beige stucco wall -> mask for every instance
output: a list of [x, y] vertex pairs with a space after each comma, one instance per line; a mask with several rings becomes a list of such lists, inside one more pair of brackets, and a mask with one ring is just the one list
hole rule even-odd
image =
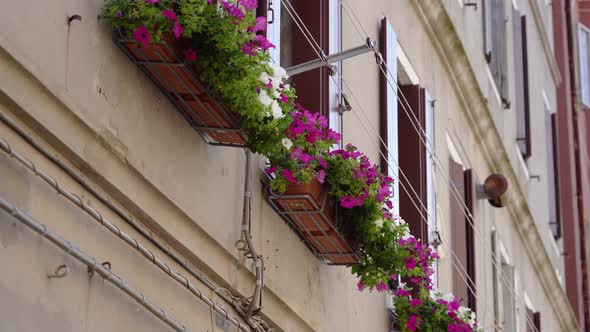
[[[108, 27], [96, 18], [104, 1], [64, 1], [37, 3], [26, 1], [0, 3], [3, 16], [0, 25], [0, 111], [11, 114], [61, 157], [70, 161], [99, 188], [158, 233], [219, 284], [249, 296], [253, 288], [252, 264], [240, 257], [233, 244], [239, 238], [244, 178], [244, 152], [238, 149], [207, 146], [174, 110], [170, 101], [113, 45]], [[161, 331], [166, 327], [137, 304], [96, 276], [89, 279], [84, 267], [7, 216], [0, 213], [0, 264], [13, 267], [0, 280], [0, 299], [0, 319], [0, 330], [37, 331], [41, 325], [49, 331], [114, 330]], [[388, 320], [384, 295], [357, 293], [354, 279], [346, 268], [322, 265], [263, 199], [258, 171], [252, 173], [254, 188], [252, 226], [255, 246], [266, 259], [264, 313], [280, 331], [385, 331]], [[0, 180], [8, 185], [0, 187], [0, 193], [91, 254], [112, 263], [114, 270], [194, 331], [210, 331], [210, 310], [113, 236], [4, 155], [0, 154]], [[447, 70], [412, 2], [377, 0], [370, 7], [357, 0], [351, 2], [371, 38], [378, 39], [378, 22], [384, 13], [390, 20], [422, 84], [436, 101], [435, 118], [435, 147], [444, 168], [450, 154], [445, 140], [448, 134], [458, 146], [466, 167], [473, 168], [479, 183], [491, 172], [473, 131]], [[493, 320], [491, 266], [488, 249], [490, 230], [495, 227], [518, 270], [517, 294], [521, 300], [525, 291], [543, 315], [543, 330], [560, 331], [554, 312], [540, 284], [509, 214], [505, 210], [492, 208], [484, 201], [477, 201], [475, 213], [480, 230], [476, 235], [478, 302], [482, 326], [490, 327]], [[461, 39], [501, 136], [508, 154], [531, 206], [546, 205], [545, 183], [528, 182], [516, 157], [514, 111], [499, 108], [481, 51], [481, 12], [461, 7], [456, 0], [446, 0], [445, 6]], [[353, 113], [344, 114], [344, 141], [355, 143], [375, 161], [379, 156], [370, 127], [378, 128], [378, 70], [370, 54], [350, 60], [343, 66], [344, 77], [363, 107], [353, 104], [354, 111], [364, 122], [366, 111], [368, 134]], [[541, 91], [545, 91], [550, 104], [555, 105], [554, 84], [539, 41], [530, 37], [531, 110], [543, 110]], [[0, 124], [0, 136], [44, 168], [123, 228], [125, 224], [4, 126]], [[449, 239], [449, 194], [443, 172], [436, 171], [437, 217], [443, 240]], [[439, 267], [440, 288], [450, 290], [450, 255], [441, 247], [442, 258]], [[344, 48], [357, 45], [362, 39], [344, 14]], [[71, 266], [69, 277], [47, 281], [44, 274], [63, 262]], [[532, 210], [541, 235], [547, 236], [546, 211]], [[542, 148], [530, 162], [531, 173], [545, 172]], [[534, 141], [543, 140], [544, 121], [533, 116]], [[68, 26], [65, 18], [76, 13], [83, 19]], [[549, 241], [545, 247], [560, 269]], [[26, 312], [40, 312], [36, 317]]]

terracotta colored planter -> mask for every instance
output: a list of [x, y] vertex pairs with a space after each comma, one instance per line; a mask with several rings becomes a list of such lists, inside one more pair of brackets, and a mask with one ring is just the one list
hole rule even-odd
[[123, 38], [117, 33], [115, 42], [133, 62], [145, 72], [160, 88], [175, 105], [178, 110], [195, 130], [201, 135], [208, 144], [228, 146], [243, 147], [247, 140], [246, 134], [241, 130], [239, 116], [228, 109], [223, 103], [220, 97], [213, 94], [210, 89], [201, 83], [193, 68], [184, 62], [183, 52], [186, 48], [182, 42], [170, 35], [164, 35], [160, 43], [152, 43], [147, 47], [139, 47], [135, 41]]
[[335, 265], [350, 265], [359, 263], [360, 259], [357, 253], [358, 243], [350, 217], [344, 214], [345, 210], [339, 207], [329, 195], [326, 187], [315, 180], [305, 185], [298, 184], [289, 186], [284, 194], [276, 195], [268, 190], [267, 199], [273, 208], [281, 215], [306, 243], [314, 253], [328, 264]]

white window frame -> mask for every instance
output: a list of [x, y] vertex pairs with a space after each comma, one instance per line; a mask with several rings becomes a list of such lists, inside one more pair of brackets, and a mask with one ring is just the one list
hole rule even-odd
[[[267, 22], [273, 22], [271, 23], [267, 23], [267, 38], [275, 47], [268, 50], [274, 62], [280, 65], [283, 65], [280, 63], [281, 37], [281, 0], [269, 0], [268, 4], [269, 8], [267, 10]], [[268, 17], [270, 16], [272, 12], [272, 16]]]
[[[338, 146], [342, 148], [343, 128], [342, 115], [340, 111], [340, 105], [342, 102], [342, 69], [343, 71], [342, 61], [331, 64], [336, 67], [336, 73], [333, 77], [329, 78], [329, 86], [328, 90], [329, 98], [329, 108], [328, 112], [329, 124], [329, 128], [341, 134], [341, 142], [338, 142]], [[341, 0], [329, 0], [329, 25], [328, 30], [329, 36], [329, 54], [334, 54], [342, 51], [342, 9]]]
[[[578, 44], [579, 48], [578, 52], [579, 64], [580, 88], [580, 99], [582, 103], [586, 106], [590, 107], [590, 29], [582, 24], [579, 24], [578, 33]], [[586, 52], [586, 61], [583, 61], [583, 52]], [[587, 80], [584, 80], [583, 72], [586, 72], [586, 76]], [[583, 45], [582, 40], [585, 40]], [[581, 46], [585, 45], [585, 47]]]

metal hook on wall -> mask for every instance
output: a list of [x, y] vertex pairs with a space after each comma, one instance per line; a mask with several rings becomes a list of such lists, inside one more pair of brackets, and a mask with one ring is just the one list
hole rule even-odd
[[61, 264], [63, 265], [60, 265], [55, 269], [53, 273], [47, 274], [47, 278], [49, 279], [56, 278], [62, 278], [68, 275], [68, 269], [66, 265], [65, 264]]

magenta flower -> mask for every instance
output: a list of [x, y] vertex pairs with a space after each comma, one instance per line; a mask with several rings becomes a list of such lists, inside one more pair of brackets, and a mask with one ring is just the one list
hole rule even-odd
[[159, 0], [146, 0], [146, 2], [154, 4], [152, 3], [158, 3], [161, 1]]
[[322, 185], [325, 181], [326, 172], [323, 170], [319, 170], [316, 175], [316, 178]]
[[298, 147], [294, 147], [291, 153], [292, 160], [293, 159], [299, 160], [306, 164], [311, 163], [309, 162], [313, 161], [314, 157], [307, 154], [300, 148]]
[[336, 132], [331, 129], [329, 129], [327, 135], [327, 139], [330, 140], [335, 141], [339, 141], [341, 137], [341, 135], [340, 134]]
[[328, 118], [322, 115], [320, 115], [319, 118], [319, 123], [321, 127], [328, 127]]
[[317, 159], [318, 162], [321, 167], [325, 169], [326, 167], [327, 169], [327, 164], [323, 157], [321, 156], [320, 155]]
[[283, 175], [287, 181], [291, 183], [295, 183], [297, 182], [296, 178], [295, 178], [290, 170], [286, 169], [283, 170]]
[[352, 209], [355, 205], [355, 201], [352, 197], [348, 196], [344, 196], [340, 198], [340, 204], [343, 208]]
[[268, 79], [270, 80], [265, 84], [263, 85], [269, 89], [272, 89], [273, 85], [272, 87], [272, 79]]
[[260, 35], [256, 35], [256, 39], [261, 48], [265, 51], [271, 48], [275, 48], [275, 45], [273, 44], [269, 41], [264, 36]]
[[387, 202], [386, 200], [386, 206], [390, 209], [394, 208], [393, 207], [393, 203], [392, 202], [388, 200]]
[[392, 274], [390, 277], [390, 279], [394, 281], [397, 280], [398, 276], [396, 274]]
[[413, 309], [414, 308], [418, 306], [422, 305], [422, 301], [420, 299], [416, 298], [417, 299], [413, 299], [410, 301], [410, 305]]
[[271, 174], [275, 173], [278, 169], [278, 165], [273, 165], [275, 166], [270, 167], [265, 170], [266, 173], [270, 175]]
[[173, 25], [172, 31], [174, 35], [177, 39], [180, 38], [184, 30], [183, 28], [178, 21], [175, 21], [174, 26]]
[[195, 61], [197, 58], [197, 54], [195, 50], [189, 48], [184, 51], [185, 58], [190, 61]]
[[448, 326], [448, 332], [461, 332], [461, 330], [459, 326], [453, 323]]
[[365, 288], [365, 286], [362, 281], [363, 280], [359, 280], [359, 283], [358, 281], [357, 286], [358, 290], [362, 292]]
[[261, 16], [256, 18], [256, 22], [254, 26], [247, 28], [247, 31], [252, 32], [265, 31], [267, 28], [267, 21], [265, 17]]
[[121, 10], [117, 10], [116, 12], [116, 16], [119, 18], [122, 18], [123, 16], [123, 14]]
[[293, 136], [298, 135], [303, 133], [305, 128], [303, 123], [299, 120], [297, 119], [292, 122], [288, 130], [290, 131]]
[[378, 191], [377, 196], [376, 198], [378, 202], [383, 202], [385, 198], [391, 194], [390, 188], [389, 187], [385, 185], [386, 186], [382, 186]]
[[417, 316], [415, 315], [411, 315], [408, 320], [406, 324], [406, 328], [411, 331], [416, 331], [417, 327], [418, 327]]
[[407, 291], [402, 289], [397, 289], [394, 293], [395, 296], [408, 297], [411, 295], [410, 292]]
[[252, 42], [250, 42], [244, 44], [241, 49], [242, 52], [247, 55], [254, 56], [256, 55], [253, 48], [254, 46]]
[[320, 133], [316, 130], [311, 130], [306, 136], [306, 141], [313, 144], [314, 143], [318, 140]]
[[258, 6], [258, 1], [256, 0], [239, 0], [239, 2], [238, 3], [243, 6], [246, 11], [249, 11], [257, 8]]
[[177, 19], [177, 17], [173, 10], [163, 10], [162, 13], [163, 16], [172, 21], [176, 21]]
[[136, 40], [137, 44], [141, 46], [143, 44], [144, 47], [149, 47], [150, 39], [150, 35], [147, 29], [143, 26], [138, 26], [135, 31], [133, 35], [134, 39]]
[[234, 16], [238, 21], [238, 22], [242, 20], [245, 16], [245, 15], [239, 7], [234, 5], [229, 4], [227, 1], [222, 1], [221, 4], [227, 11], [230, 15]]
[[387, 291], [389, 288], [387, 284], [383, 282], [380, 282], [377, 286], [376, 288], [378, 292], [380, 292]]
[[417, 264], [416, 260], [412, 257], [407, 257], [409, 258], [404, 259], [404, 262], [407, 269], [411, 270], [415, 268]]
[[281, 102], [285, 103], [286, 105], [289, 101], [289, 99], [284, 93], [283, 95], [281, 92], [280, 97]]

